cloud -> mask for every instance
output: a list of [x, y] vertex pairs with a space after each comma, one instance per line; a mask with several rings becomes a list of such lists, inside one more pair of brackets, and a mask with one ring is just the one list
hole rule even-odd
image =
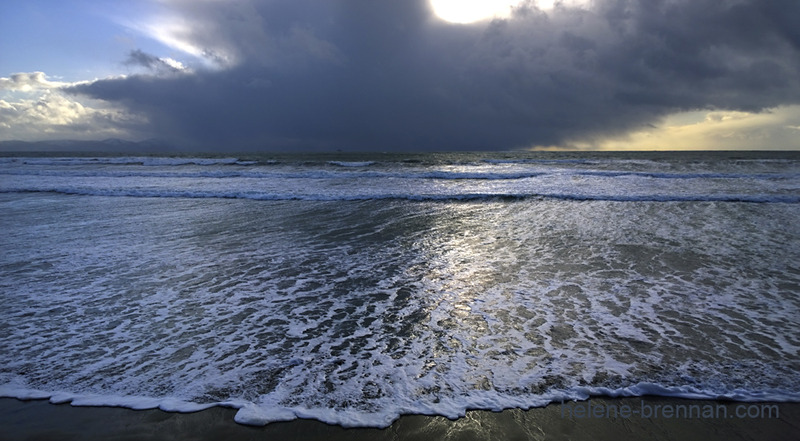
[[618, 139], [606, 140], [602, 143], [585, 147], [598, 149], [621, 150], [658, 149], [663, 150], [688, 150], [692, 149], [723, 150], [757, 149], [770, 150], [800, 150], [800, 138], [798, 134], [800, 118], [800, 105], [781, 107], [758, 113], [735, 111], [699, 111], [665, 118], [661, 127], [636, 131]]
[[55, 89], [70, 85], [69, 83], [49, 81], [43, 72], [32, 72], [28, 73], [15, 73], [6, 78], [4, 77], [0, 78], [0, 91], [14, 91], [29, 92], [39, 90]]
[[137, 49], [130, 52], [128, 58], [124, 64], [131, 66], [140, 66], [152, 72], [160, 74], [164, 74], [184, 72], [188, 72], [187, 67], [183, 65], [183, 63], [168, 57], [160, 58]]
[[0, 89], [8, 94], [0, 102], [0, 132], [3, 140], [30, 140], [76, 139], [81, 140], [114, 137], [127, 137], [135, 134], [147, 123], [142, 117], [133, 115], [124, 110], [93, 100], [78, 100], [73, 96], [63, 93], [61, 89], [89, 83], [67, 83], [48, 80], [43, 72], [15, 73], [7, 78], [0, 78]]
[[[754, 113], [800, 102], [800, 31], [789, 17], [800, 17], [800, 2], [787, 0], [598, 0], [578, 8], [566, 3], [544, 12], [533, 2], [522, 3], [508, 18], [470, 25], [450, 24], [436, 19], [427, 1], [379, 2], [363, 0], [312, 1], [246, 0], [235, 2], [168, 0], [161, 18], [139, 27], [172, 47], [205, 59], [211, 67], [176, 77], [144, 75], [98, 81], [68, 88], [71, 93], [113, 102], [145, 117], [156, 135], [192, 146], [227, 148], [335, 148], [377, 150], [507, 149], [543, 145], [595, 145], [642, 129], [672, 114], [702, 110], [727, 110]], [[164, 65], [163, 59], [135, 50], [130, 60], [146, 67]]]

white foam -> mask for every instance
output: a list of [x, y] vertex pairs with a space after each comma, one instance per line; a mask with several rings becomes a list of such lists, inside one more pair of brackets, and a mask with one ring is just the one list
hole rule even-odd
[[142, 198], [233, 199], [272, 201], [289, 201], [293, 200], [318, 201], [410, 200], [417, 201], [464, 201], [504, 199], [554, 199], [584, 201], [645, 202], [723, 202], [800, 204], [800, 196], [788, 195], [746, 195], [742, 194], [720, 195], [707, 195], [703, 194], [691, 195], [615, 195], [571, 193], [480, 193], [430, 194], [384, 193], [367, 192], [348, 194], [263, 193], [257, 192], [168, 190], [144, 189], [108, 189], [64, 188], [39, 186], [35, 189], [12, 186], [0, 189], [0, 193], [53, 193], [71, 195]]
[[346, 167], [367, 167], [376, 163], [372, 161], [328, 161], [328, 164], [337, 166]]
[[688, 386], [668, 386], [647, 382], [642, 382], [621, 388], [595, 387], [575, 387], [564, 390], [556, 390], [534, 397], [509, 396], [495, 391], [478, 391], [466, 396], [455, 398], [446, 398], [434, 404], [421, 402], [406, 406], [388, 404], [382, 411], [339, 410], [328, 408], [285, 407], [274, 401], [256, 403], [240, 400], [201, 404], [193, 403], [174, 398], [161, 398], [103, 395], [79, 395], [18, 388], [0, 385], [0, 397], [16, 398], [24, 400], [47, 399], [54, 404], [69, 404], [79, 407], [123, 407], [135, 410], [159, 409], [167, 412], [190, 413], [201, 411], [217, 406], [238, 409], [233, 420], [243, 425], [262, 426], [277, 422], [292, 421], [299, 418], [319, 420], [326, 423], [350, 428], [365, 427], [384, 428], [389, 426], [402, 415], [409, 414], [442, 416], [452, 419], [463, 418], [468, 410], [478, 409], [496, 411], [517, 408], [525, 410], [550, 404], [576, 400], [581, 401], [596, 397], [624, 397], [655, 396], [705, 400], [733, 400], [743, 402], [800, 402], [800, 392], [738, 390], [727, 393], [703, 390]]
[[46, 391], [15, 386], [12, 382], [8, 384], [0, 384], [0, 397], [13, 398], [24, 400], [42, 400], [46, 399], [53, 404], [70, 404], [77, 407], [122, 407], [137, 410], [160, 409], [168, 412], [189, 413], [200, 411], [216, 406], [234, 407], [227, 403], [206, 403], [202, 404], [190, 402], [177, 398], [159, 398], [140, 396], [120, 396], [108, 394], [79, 394], [68, 392]]
[[202, 165], [206, 166], [215, 165], [251, 165], [257, 163], [253, 161], [241, 161], [237, 158], [201, 157], [168, 157], [146, 156], [141, 157], [129, 156], [117, 157], [113, 156], [105, 157], [23, 157], [9, 158], [0, 164], [15, 163], [36, 166], [92, 166], [113, 165], [122, 166], [126, 165], [163, 166]]
[[246, 425], [261, 426], [276, 422], [291, 421], [299, 417], [293, 410], [281, 407], [258, 405], [251, 403], [246, 403], [241, 406], [233, 419], [238, 423]]
[[145, 166], [170, 166], [193, 165], [209, 166], [214, 165], [249, 165], [253, 163], [250, 161], [242, 163], [236, 158], [201, 158], [179, 157], [166, 158], [164, 157], [145, 157], [141, 158], [136, 158]]
[[11, 398], [17, 398], [23, 400], [44, 399], [48, 399], [52, 393], [44, 391], [17, 386], [13, 384], [0, 384], [0, 397]]

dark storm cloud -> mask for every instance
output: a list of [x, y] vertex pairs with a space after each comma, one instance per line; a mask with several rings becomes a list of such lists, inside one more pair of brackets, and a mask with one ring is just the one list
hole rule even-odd
[[129, 53], [128, 59], [123, 63], [129, 66], [139, 66], [155, 72], [179, 72], [180, 70], [163, 59], [139, 50], [134, 50]]
[[[511, 18], [478, 25], [453, 25], [434, 20], [426, 0], [400, 1], [343, 0], [329, 1], [269, 1], [238, 2], [236, 8], [218, 2], [174, 2], [173, 7], [196, 27], [186, 37], [220, 67], [172, 77], [134, 76], [75, 87], [72, 91], [119, 103], [149, 119], [152, 133], [190, 145], [224, 149], [285, 148], [396, 150], [497, 149], [597, 141], [648, 126], [669, 113], [710, 108], [752, 111], [800, 102], [800, 33], [790, 17], [800, 17], [800, 3], [795, 0], [595, 0], [588, 9], [560, 7], [545, 13], [530, 5], [518, 8]], [[145, 65], [157, 58], [136, 51], [130, 58]]]

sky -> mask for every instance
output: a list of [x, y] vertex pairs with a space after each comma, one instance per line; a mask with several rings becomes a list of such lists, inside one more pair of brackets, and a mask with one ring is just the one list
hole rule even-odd
[[637, 150], [732, 149], [799, 150], [800, 142], [800, 1], [794, 0], [256, 0], [11, 0], [0, 3], [0, 140], [152, 140], [187, 149], [226, 151], [261, 150], [305, 150], [416, 151], [543, 149]]

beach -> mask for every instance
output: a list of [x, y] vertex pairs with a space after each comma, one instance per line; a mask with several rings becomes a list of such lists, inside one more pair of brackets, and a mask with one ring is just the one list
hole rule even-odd
[[[35, 440], [45, 441], [88, 440], [226, 440], [302, 439], [331, 441], [340, 440], [478, 440], [493, 439], [516, 440], [611, 440], [641, 439], [662, 440], [737, 440], [796, 439], [800, 434], [800, 403], [739, 403], [728, 401], [692, 400], [657, 397], [634, 397], [620, 399], [594, 398], [588, 401], [560, 403], [525, 411], [516, 409], [499, 412], [469, 411], [465, 417], [455, 420], [439, 417], [412, 415], [402, 416], [386, 429], [349, 428], [303, 419], [254, 427], [237, 424], [233, 419], [236, 410], [217, 407], [194, 413], [172, 413], [159, 410], [136, 410], [108, 407], [81, 407], [51, 404], [45, 400], [0, 399], [0, 425], [5, 431], [0, 436], [2, 441]], [[641, 410], [643, 405], [662, 410], [671, 407], [680, 413], [681, 406], [709, 406], [717, 411], [718, 406], [724, 407], [728, 417], [700, 418], [666, 417], [662, 412], [648, 418], [633, 414], [627, 418], [607, 418], [604, 413], [615, 406], [619, 409], [627, 405], [633, 410]], [[780, 413], [771, 417], [737, 418], [736, 406], [753, 406], [750, 411], [766, 404], [777, 407]], [[577, 405], [603, 410], [596, 413], [599, 417], [579, 417], [574, 414]]]

